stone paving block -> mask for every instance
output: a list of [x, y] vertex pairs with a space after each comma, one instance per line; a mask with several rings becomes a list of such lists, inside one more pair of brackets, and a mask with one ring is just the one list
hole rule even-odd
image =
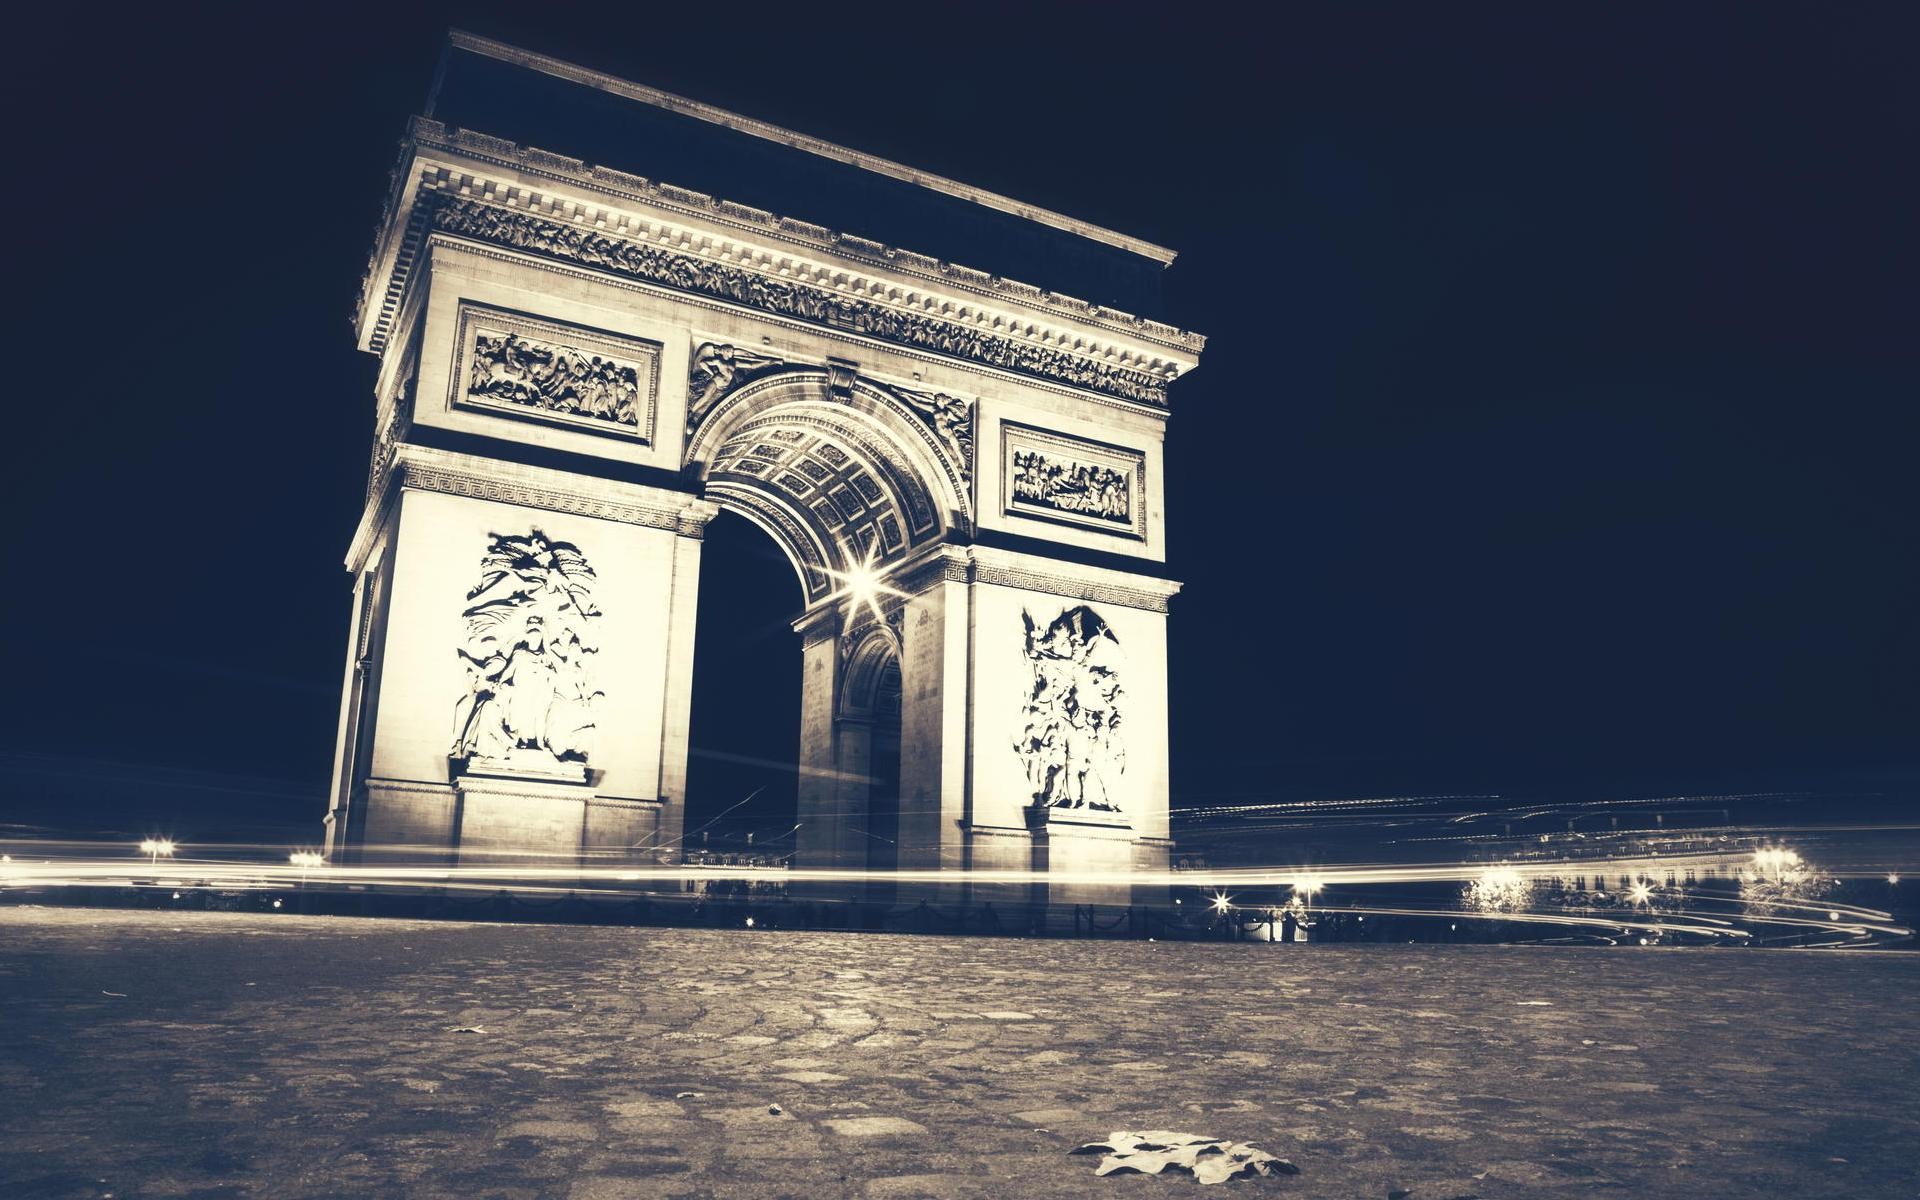
[[866, 1116], [828, 1120], [824, 1123], [831, 1131], [844, 1137], [890, 1137], [924, 1135], [928, 1133], [926, 1127], [916, 1122], [902, 1118], [889, 1116]]

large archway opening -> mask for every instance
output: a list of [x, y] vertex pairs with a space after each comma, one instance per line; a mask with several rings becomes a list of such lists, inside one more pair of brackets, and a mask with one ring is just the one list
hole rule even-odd
[[791, 624], [804, 601], [790, 559], [765, 531], [739, 515], [724, 511], [707, 526], [702, 552], [690, 721], [684, 847], [691, 854], [781, 857], [792, 853], [797, 798], [802, 664], [799, 639]]

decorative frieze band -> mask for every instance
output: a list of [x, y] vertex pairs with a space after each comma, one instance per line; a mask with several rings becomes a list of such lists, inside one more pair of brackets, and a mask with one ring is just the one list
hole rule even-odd
[[1113, 605], [1166, 614], [1171, 596], [1179, 590], [1180, 585], [1171, 581], [1141, 580], [1153, 586], [1133, 587], [1070, 573], [1027, 568], [1000, 562], [982, 562], [970, 556], [978, 551], [946, 547], [888, 578], [888, 585], [907, 595], [918, 595], [942, 582], [975, 583], [1003, 586], [1044, 593], [1065, 599]]
[[394, 481], [404, 487], [484, 499], [665, 530], [692, 537], [702, 536], [708, 514], [693, 510], [691, 496], [687, 505], [659, 505], [604, 497], [524, 478], [503, 475], [499, 462], [429, 451], [404, 446], [393, 465]]
[[[452, 128], [429, 118], [414, 117], [411, 126], [411, 146], [403, 150], [403, 158], [417, 149], [444, 149], [463, 152], [592, 189], [613, 192], [623, 197], [663, 201], [768, 229], [838, 252], [887, 262], [892, 267], [981, 293], [991, 293], [1039, 308], [1050, 308], [1112, 327], [1118, 327], [1164, 345], [1181, 347], [1196, 353], [1205, 348], [1205, 336], [1166, 323], [898, 247], [835, 231], [820, 225], [603, 166], [466, 129]], [[405, 171], [398, 169], [381, 225], [390, 221], [403, 192], [398, 183]], [[1145, 246], [1115, 242], [1138, 252]]]
[[977, 563], [973, 573], [973, 582], [1037, 591], [1060, 597], [1114, 605], [1161, 613], [1168, 612], [1171, 592], [1146, 590], [1100, 583], [1070, 576]]
[[1057, 382], [1156, 407], [1166, 407], [1166, 380], [1149, 372], [1105, 363], [975, 328], [959, 322], [835, 293], [829, 289], [770, 277], [730, 263], [709, 261], [553, 217], [446, 195], [422, 195], [418, 204], [429, 210], [428, 227], [439, 232], [538, 254], [694, 293], [717, 297], [769, 312]]
[[952, 557], [943, 552], [898, 573], [886, 582], [909, 595], [917, 595], [942, 582], [969, 582], [973, 564], [964, 558]]
[[678, 500], [679, 493], [593, 479], [551, 469], [511, 464], [402, 442], [394, 448], [379, 491], [370, 496], [346, 558], [350, 570], [358, 571], [386, 514], [402, 489], [438, 492], [659, 529], [698, 539], [719, 508], [714, 504], [690, 495]]

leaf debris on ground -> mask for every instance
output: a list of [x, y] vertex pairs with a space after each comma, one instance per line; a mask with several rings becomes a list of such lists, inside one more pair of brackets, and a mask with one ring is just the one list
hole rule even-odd
[[1192, 1134], [1160, 1130], [1139, 1132], [1116, 1131], [1105, 1142], [1087, 1143], [1068, 1153], [1079, 1155], [1100, 1153], [1106, 1155], [1094, 1173], [1098, 1176], [1131, 1171], [1155, 1176], [1169, 1168], [1188, 1171], [1202, 1184], [1218, 1184], [1240, 1174], [1265, 1176], [1300, 1173], [1294, 1164], [1251, 1145]]

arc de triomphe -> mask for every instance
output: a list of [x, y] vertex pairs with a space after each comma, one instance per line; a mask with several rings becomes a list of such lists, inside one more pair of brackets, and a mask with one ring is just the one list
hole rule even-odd
[[[703, 528], [721, 509], [741, 514], [777, 542], [795, 566], [803, 670], [798, 865], [841, 868], [1164, 867], [1168, 845], [1167, 692], [1163, 442], [1169, 383], [1196, 365], [1203, 338], [1108, 304], [1148, 307], [1172, 252], [957, 183], [494, 42], [453, 34], [428, 106], [406, 135], [355, 320], [359, 347], [379, 358], [374, 448], [365, 510], [346, 556], [356, 593], [327, 829], [332, 861], [626, 865], [679, 861]], [[875, 792], [875, 752], [898, 738], [898, 797]], [[897, 852], [875, 859], [874, 821], [898, 830]]]

